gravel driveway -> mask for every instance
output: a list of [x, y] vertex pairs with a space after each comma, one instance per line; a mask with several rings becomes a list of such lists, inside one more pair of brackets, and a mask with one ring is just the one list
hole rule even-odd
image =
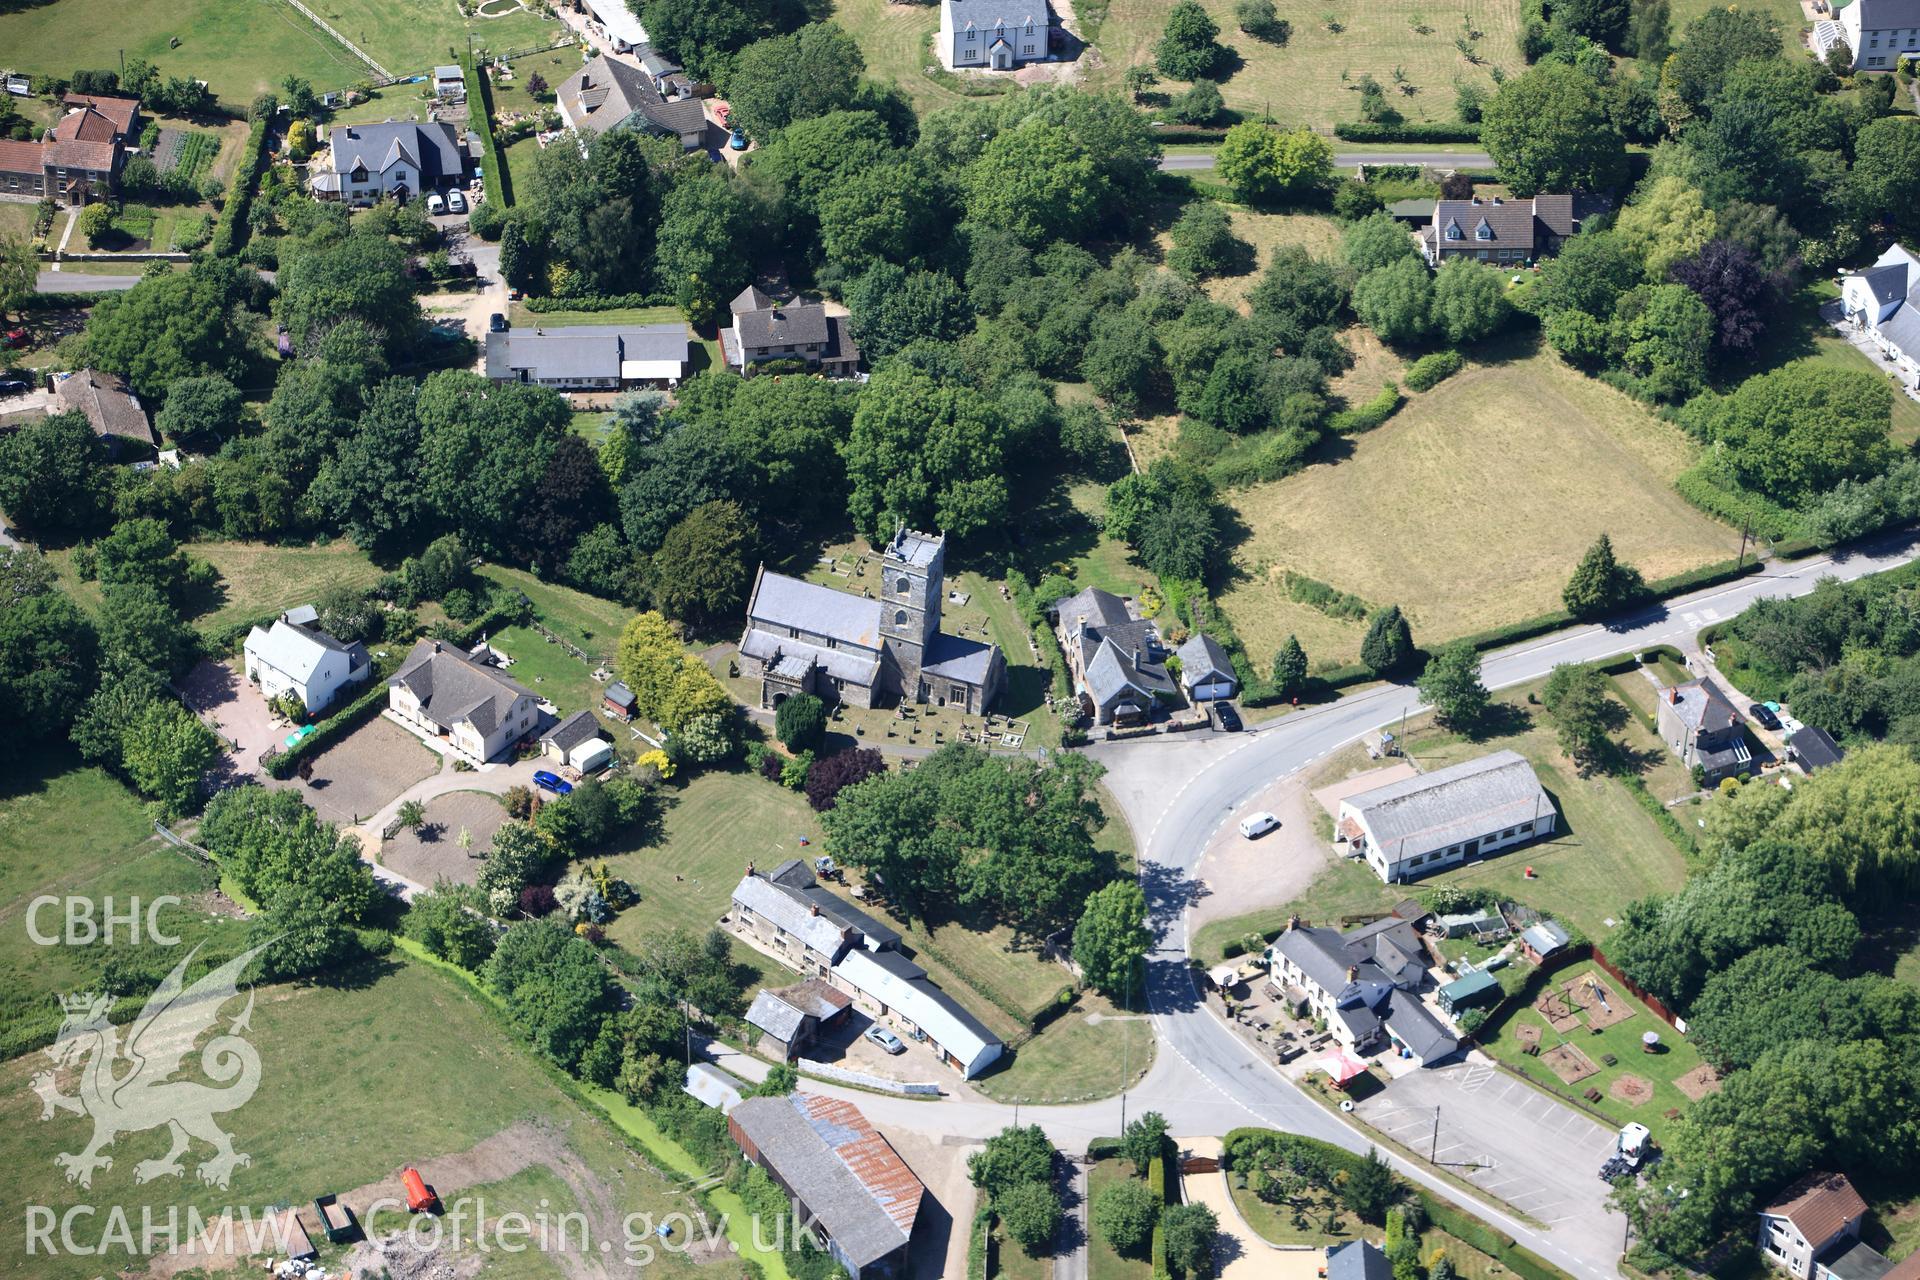
[[239, 744], [228, 752], [227, 780], [238, 781], [261, 777], [260, 757], [279, 745], [289, 729], [277, 719], [265, 700], [236, 667], [237, 660], [218, 662], [203, 658], [176, 685], [188, 705], [225, 740]]
[[374, 814], [409, 787], [441, 770], [441, 758], [401, 727], [378, 716], [312, 760], [312, 774], [301, 787], [303, 797], [324, 819], [351, 826]]
[[[462, 790], [435, 797], [424, 803], [425, 823], [417, 830], [403, 828], [380, 849], [380, 864], [410, 880], [430, 886], [442, 879], [461, 884], [475, 884], [482, 859], [499, 827], [508, 819], [505, 808], [498, 796], [482, 791]], [[471, 851], [463, 850], [458, 839], [462, 829], [471, 834]]]

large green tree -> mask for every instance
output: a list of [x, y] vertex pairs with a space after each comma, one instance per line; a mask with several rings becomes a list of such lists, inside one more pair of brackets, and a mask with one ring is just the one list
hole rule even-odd
[[654, 558], [650, 582], [654, 601], [668, 617], [696, 623], [709, 623], [740, 613], [752, 578], [757, 549], [757, 530], [738, 503], [717, 500], [696, 508], [670, 530]]
[[795, 121], [819, 116], [851, 106], [865, 62], [858, 45], [846, 31], [833, 22], [811, 23], [790, 34], [762, 39], [744, 47], [735, 57], [728, 85], [729, 122], [756, 137], [770, 137]]
[[1211, 75], [1226, 56], [1226, 50], [1217, 42], [1218, 26], [1204, 8], [1193, 0], [1179, 0], [1168, 12], [1161, 37], [1155, 47], [1155, 63], [1160, 73], [1172, 79], [1192, 81]]
[[108, 486], [109, 471], [104, 449], [85, 417], [76, 411], [49, 415], [0, 435], [0, 508], [12, 522], [40, 537], [60, 538], [88, 531], [99, 517]]
[[1088, 898], [1073, 935], [1073, 954], [1086, 982], [1105, 993], [1123, 995], [1137, 983], [1138, 966], [1150, 946], [1151, 936], [1146, 926], [1146, 903], [1141, 888], [1134, 880], [1121, 879], [1104, 886]]
[[1328, 140], [1305, 129], [1280, 134], [1257, 122], [1244, 122], [1229, 129], [1217, 157], [1217, 172], [1239, 198], [1254, 203], [1300, 200], [1331, 183], [1333, 150]]
[[62, 735], [78, 714], [94, 683], [96, 644], [91, 624], [69, 597], [49, 588], [20, 599], [5, 601], [0, 610], [0, 726], [5, 740], [0, 751]]
[[186, 271], [148, 275], [130, 291], [104, 295], [89, 317], [85, 338], [88, 359], [96, 366], [125, 376], [136, 393], [155, 403], [163, 401], [171, 385], [179, 379], [217, 373], [238, 381], [244, 378], [251, 324], [238, 315], [251, 287], [261, 284], [255, 275], [250, 286], [239, 273], [253, 274], [235, 261], [214, 260], [196, 263]]
[[1526, 197], [1541, 192], [1608, 189], [1619, 185], [1626, 176], [1625, 140], [1609, 113], [1601, 86], [1583, 72], [1561, 61], [1544, 61], [1506, 83], [1484, 107], [1480, 138], [1501, 176], [1517, 196]]
[[1491, 696], [1480, 678], [1480, 656], [1469, 640], [1458, 640], [1441, 647], [1431, 658], [1418, 681], [1420, 697], [1433, 707], [1440, 722], [1449, 728], [1471, 730], [1486, 716]]
[[942, 383], [910, 367], [896, 364], [877, 372], [861, 396], [842, 455], [851, 489], [850, 512], [857, 527], [876, 541], [890, 534], [896, 521], [922, 528], [938, 528], [960, 537], [1000, 524], [1007, 510], [1008, 492], [1005, 474], [1008, 425], [997, 405], [972, 388]]
[[516, 384], [495, 386], [476, 373], [449, 370], [433, 374], [422, 384], [415, 403], [421, 427], [419, 475], [424, 496], [440, 519], [456, 527], [468, 545], [499, 554], [515, 548], [523, 508], [533, 497], [559, 440], [570, 432], [571, 414], [566, 399], [547, 388]]
[[1694, 434], [1723, 446], [1739, 482], [1791, 507], [1811, 502], [1843, 480], [1860, 480], [1889, 466], [1895, 454], [1888, 438], [1893, 400], [1885, 381], [1871, 374], [1800, 361], [1747, 380], [1728, 395], [1704, 397], [1683, 410], [1683, 420]]
[[693, 324], [705, 327], [717, 318], [727, 302], [751, 281], [751, 257], [741, 249], [749, 243], [753, 214], [746, 197], [731, 179], [718, 172], [691, 170], [677, 181], [664, 199], [656, 249], [656, 273], [661, 285], [672, 293]]
[[1391, 605], [1377, 610], [1369, 617], [1368, 628], [1361, 645], [1361, 659], [1375, 674], [1384, 676], [1399, 673], [1414, 659], [1414, 649], [1410, 625], [1398, 605]]
[[282, 252], [277, 276], [279, 317], [303, 352], [314, 352], [332, 326], [353, 317], [365, 323], [381, 342], [398, 352], [412, 343], [422, 317], [406, 272], [406, 256], [397, 242], [384, 235], [358, 232], [336, 239], [293, 244]]
[[1434, 280], [1425, 263], [1416, 258], [1403, 258], [1363, 275], [1354, 288], [1353, 303], [1355, 314], [1383, 340], [1394, 345], [1417, 344], [1429, 336], [1434, 326]]

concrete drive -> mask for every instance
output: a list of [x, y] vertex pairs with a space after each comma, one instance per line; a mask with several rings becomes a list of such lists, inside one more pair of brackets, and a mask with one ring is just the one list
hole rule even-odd
[[1470, 1063], [1404, 1074], [1355, 1108], [1371, 1125], [1423, 1155], [1432, 1150], [1437, 1163], [1553, 1229], [1588, 1211], [1607, 1191], [1597, 1172], [1613, 1148], [1617, 1132], [1487, 1064]]
[[137, 275], [102, 275], [87, 273], [44, 270], [37, 273], [36, 288], [38, 292], [69, 292], [74, 293], [117, 292], [130, 290], [140, 282], [141, 277]]

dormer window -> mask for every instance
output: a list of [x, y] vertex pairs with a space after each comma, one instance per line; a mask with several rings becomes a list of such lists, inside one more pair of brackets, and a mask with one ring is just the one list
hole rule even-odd
[[1475, 235], [1477, 240], [1482, 241], [1491, 241], [1494, 237], [1490, 226], [1484, 219], [1477, 225]]
[[1463, 239], [1463, 233], [1458, 223], [1450, 221], [1445, 229], [1445, 238], [1451, 241], [1458, 241]]

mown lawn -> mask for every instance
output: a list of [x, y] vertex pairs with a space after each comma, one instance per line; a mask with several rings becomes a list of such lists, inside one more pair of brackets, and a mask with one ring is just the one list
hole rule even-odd
[[526, 570], [498, 565], [484, 565], [478, 573], [490, 581], [517, 589], [530, 598], [542, 624], [583, 650], [611, 661], [621, 632], [633, 615], [633, 611], [613, 601], [542, 580]]
[[[1096, 1226], [1091, 1232], [1092, 1237], [1087, 1248], [1087, 1272], [1090, 1280], [1148, 1280], [1154, 1271], [1148, 1249], [1144, 1246], [1132, 1254], [1121, 1254], [1110, 1245]], [[1088, 1194], [1090, 1201], [1096, 1202], [1105, 1188], [1136, 1177], [1132, 1163], [1123, 1159], [1105, 1159], [1094, 1163], [1088, 1170]]]
[[1310, 1187], [1290, 1205], [1273, 1205], [1243, 1185], [1240, 1175], [1230, 1175], [1231, 1196], [1236, 1207], [1256, 1234], [1269, 1243], [1320, 1248], [1366, 1236], [1366, 1227], [1322, 1189]]
[[[1290, 631], [1300, 633], [1313, 660], [1355, 661], [1364, 626], [1345, 622], [1330, 630], [1322, 615], [1287, 598], [1284, 574], [1293, 570], [1379, 605], [1399, 603], [1413, 624], [1416, 641], [1427, 645], [1557, 610], [1567, 575], [1598, 534], [1608, 531], [1620, 556], [1652, 580], [1733, 556], [1739, 534], [1693, 509], [1672, 488], [1672, 479], [1691, 462], [1696, 446], [1626, 396], [1573, 370], [1529, 335], [1481, 352], [1483, 361], [1414, 397], [1384, 426], [1350, 440], [1350, 453], [1281, 480], [1232, 491], [1225, 497], [1249, 532], [1232, 550], [1233, 584], [1220, 598], [1250, 654], [1271, 655]], [[1319, 632], [1320, 652], [1304, 637]]]
[[455, 63], [471, 35], [476, 52], [483, 49], [508, 50], [549, 43], [562, 37], [568, 30], [559, 22], [522, 9], [495, 19], [465, 19], [453, 0], [322, 0], [309, 6], [332, 26], [399, 77], [429, 72], [434, 65]]
[[[1454, 117], [1454, 83], [1471, 82], [1492, 93], [1491, 67], [1498, 65], [1513, 75], [1525, 69], [1514, 44], [1520, 25], [1520, 5], [1514, 0], [1480, 0], [1462, 7], [1434, 5], [1418, 0], [1367, 0], [1322, 10], [1283, 6], [1279, 15], [1291, 23], [1291, 37], [1282, 45], [1258, 40], [1237, 29], [1232, 0], [1202, 0], [1231, 55], [1219, 75], [1227, 106], [1252, 120], [1269, 116], [1282, 126], [1327, 129], [1338, 121], [1359, 119], [1360, 80], [1370, 74], [1383, 86], [1395, 109], [1409, 120], [1446, 121]], [[1103, 66], [1087, 73], [1097, 87], [1118, 87], [1127, 66], [1152, 64], [1169, 6], [1162, 0], [1112, 0], [1097, 40]], [[1464, 19], [1470, 19], [1479, 65], [1471, 64], [1454, 43], [1468, 34]], [[1184, 82], [1167, 82], [1161, 92], [1182, 92]], [[1394, 74], [1397, 68], [1413, 93], [1404, 93]], [[1334, 18], [1341, 30], [1329, 31], [1324, 19]]]
[[1143, 1013], [1128, 1014], [1094, 992], [1083, 993], [1078, 1009], [1050, 1023], [1038, 1037], [1012, 1051], [1011, 1064], [976, 1079], [973, 1084], [989, 1097], [1003, 1102], [1064, 1103], [1093, 1100], [1117, 1095], [1137, 1082], [1151, 1064], [1156, 1046], [1149, 1021]]
[[[1591, 974], [1606, 986], [1609, 1002], [1632, 1009], [1632, 1015], [1595, 1033], [1582, 1013], [1579, 1024], [1562, 1035], [1555, 1032], [1536, 1008], [1517, 1007], [1497, 1024], [1481, 1029], [1480, 1045], [1498, 1060], [1529, 1077], [1563, 1093], [1583, 1095], [1588, 1088], [1598, 1088], [1602, 1097], [1586, 1103], [1620, 1124], [1637, 1121], [1654, 1125], [1670, 1109], [1685, 1111], [1693, 1102], [1672, 1083], [1704, 1063], [1697, 1047], [1626, 992], [1620, 983], [1589, 964], [1570, 966], [1553, 974], [1551, 981], [1557, 989]], [[1523, 1053], [1518, 1030], [1524, 1026], [1538, 1030], [1541, 1055], [1560, 1043], [1570, 1044], [1587, 1057], [1599, 1071], [1572, 1084], [1563, 1084], [1546, 1061]], [[1623, 1077], [1637, 1077], [1653, 1086], [1648, 1100], [1634, 1105], [1614, 1096], [1610, 1088]], [[1644, 1053], [1641, 1036], [1650, 1030], [1659, 1034], [1662, 1052]], [[1615, 1057], [1615, 1065], [1606, 1065], [1603, 1054]]]
[[[202, 600], [191, 620], [203, 633], [310, 602], [333, 585], [371, 588], [384, 572], [350, 542], [343, 539], [323, 544], [290, 546], [220, 540], [185, 544], [187, 556], [210, 563], [221, 577], [210, 595]], [[81, 581], [72, 568], [72, 547], [48, 552], [60, 575], [60, 587], [90, 611], [98, 612], [103, 598], [99, 581]]]
[[893, 81], [911, 100], [919, 113], [965, 102], [966, 96], [925, 74], [929, 59], [925, 37], [939, 28], [939, 6], [897, 3], [886, 0], [836, 0], [832, 6], [833, 18], [855, 38], [864, 58], [868, 77], [879, 82]]
[[[1423, 879], [1418, 884], [1485, 888], [1559, 918], [1601, 944], [1629, 901], [1679, 889], [1688, 875], [1685, 857], [1619, 780], [1603, 775], [1583, 778], [1558, 748], [1555, 732], [1545, 714], [1525, 701], [1539, 684], [1511, 691], [1499, 700], [1515, 721], [1509, 730], [1474, 742], [1438, 729], [1425, 714], [1410, 722], [1406, 739], [1410, 756], [1424, 773], [1503, 749], [1512, 749], [1528, 759], [1560, 814], [1554, 837]], [[1293, 913], [1318, 922], [1388, 908], [1405, 897], [1405, 886], [1386, 886], [1362, 863], [1340, 859], [1327, 868], [1301, 899], [1277, 907], [1207, 924], [1196, 934], [1194, 952], [1208, 963], [1217, 962], [1224, 944], [1251, 931], [1279, 929]], [[1663, 770], [1678, 769], [1656, 737], [1631, 717], [1614, 736], [1645, 763], [1647, 784], [1657, 795], [1678, 784]], [[1329, 774], [1317, 781], [1329, 783], [1341, 774]]]
[[[496, 112], [503, 114], [517, 112], [536, 117], [554, 105], [554, 92], [562, 81], [580, 69], [584, 62], [580, 50], [572, 45], [564, 48], [526, 56], [511, 62], [512, 78], [506, 81], [495, 80], [492, 91]], [[527, 81], [536, 72], [545, 80], [548, 90], [544, 98], [537, 100], [526, 90]]]

